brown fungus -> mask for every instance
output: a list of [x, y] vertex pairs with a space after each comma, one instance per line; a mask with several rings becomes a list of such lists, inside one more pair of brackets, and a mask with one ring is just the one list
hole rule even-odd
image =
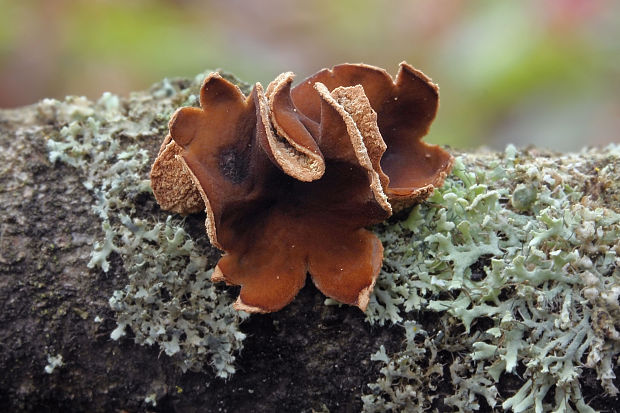
[[426, 135], [436, 115], [439, 101], [438, 88], [428, 77], [405, 62], [401, 62], [395, 82], [385, 70], [364, 64], [346, 64], [338, 65], [331, 69], [324, 69], [300, 83], [291, 92], [294, 105], [304, 115], [316, 122], [320, 121], [321, 109], [320, 97], [315, 91], [317, 81], [323, 84], [331, 91], [336, 88], [346, 86], [361, 85], [377, 116], [377, 125], [387, 149], [381, 160], [381, 169], [389, 178], [389, 184], [385, 192], [394, 210], [398, 210], [422, 201], [432, 194], [434, 188], [441, 186], [452, 166], [453, 159], [450, 154], [438, 146], [424, 143], [420, 139]]
[[304, 284], [308, 272], [322, 293], [339, 301], [366, 309], [383, 260], [383, 248], [378, 238], [364, 227], [383, 221], [392, 214], [392, 208], [401, 208], [423, 200], [442, 184], [452, 165], [452, 157], [439, 147], [421, 142], [435, 116], [438, 102], [437, 87], [420, 72], [403, 62], [395, 83], [384, 70], [365, 65], [339, 65], [330, 70], [323, 70], [291, 89], [293, 73], [283, 73], [264, 90], [258, 82], [248, 98], [235, 86], [215, 72], [208, 76], [201, 89], [200, 108], [181, 108], [173, 116], [169, 125], [170, 131], [151, 170], [153, 192], [162, 208], [188, 214], [205, 206], [207, 232], [212, 244], [225, 251], [211, 279], [242, 287], [234, 308], [251, 312], [269, 312], [279, 310], [292, 300]]

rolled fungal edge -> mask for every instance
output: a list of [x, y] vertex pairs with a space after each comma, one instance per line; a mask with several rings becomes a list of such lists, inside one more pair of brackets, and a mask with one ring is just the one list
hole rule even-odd
[[433, 80], [421, 71], [416, 69], [405, 61], [402, 61], [399, 65], [399, 70], [397, 74], [395, 84], [398, 84], [399, 80], [403, 75], [404, 71], [411, 73], [415, 77], [421, 80], [432, 89], [437, 96], [439, 95], [439, 86], [432, 81]]
[[204, 208], [206, 214], [205, 223], [206, 231], [211, 243], [221, 250], [222, 248], [217, 239], [215, 220], [214, 213], [208, 198], [201, 185], [198, 179], [190, 169], [182, 155], [179, 154], [175, 156], [185, 172], [191, 179], [195, 188], [199, 193], [203, 202]]
[[188, 171], [179, 160], [179, 155], [183, 149], [171, 139], [169, 134], [161, 146], [158, 156], [153, 164], [150, 172], [151, 186], [156, 200], [163, 209], [182, 214], [189, 214], [198, 212], [204, 208], [204, 203], [199, 190]]
[[355, 305], [362, 311], [365, 312], [368, 306], [370, 299], [370, 297], [374, 289], [379, 272], [377, 274], [373, 279], [372, 284], [365, 288], [360, 291], [357, 301]]
[[443, 186], [445, 180], [452, 169], [454, 161], [454, 157], [438, 145], [429, 144], [420, 140], [428, 134], [431, 125], [436, 116], [439, 105], [439, 86], [432, 81], [432, 79], [403, 60], [399, 66], [399, 70], [394, 81], [396, 87], [400, 86], [407, 81], [407, 75], [414, 77], [430, 90], [432, 94], [436, 96], [437, 100], [437, 105], [431, 114], [430, 114], [427, 127], [420, 133], [419, 140], [421, 145], [446, 157], [445, 163], [440, 168], [438, 172], [429, 184], [419, 188], [410, 189], [402, 188], [392, 188], [388, 187], [386, 191], [394, 211], [397, 212], [412, 206], [423, 201], [432, 195], [434, 189]]
[[381, 241], [377, 238], [377, 242], [379, 249], [378, 253], [380, 254], [381, 258], [373, 272], [374, 275], [371, 284], [364, 288], [360, 291], [358, 296], [355, 305], [361, 309], [361, 311], [365, 312], [368, 306], [370, 299], [370, 297], [373, 291], [381, 269], [383, 261], [384, 249]]
[[436, 188], [442, 187], [454, 164], [454, 157], [436, 145], [432, 145], [424, 144], [431, 147], [436, 147], [447, 155], [446, 162], [441, 169], [438, 174], [434, 176], [433, 182], [422, 187], [409, 190], [404, 190], [401, 188], [392, 189], [388, 188], [386, 192], [393, 208], [394, 212], [399, 212], [415, 204], [422, 202], [431, 196]]
[[[339, 96], [344, 101], [344, 96], [353, 97], [347, 105], [349, 110], [353, 111], [360, 110], [368, 110], [370, 107], [366, 98], [366, 102], [359, 101], [360, 93], [365, 97], [362, 86], [342, 87], [335, 89], [331, 94], [324, 84], [317, 82], [314, 87], [324, 101], [337, 111], [344, 121], [356, 156], [361, 166], [367, 171], [370, 182], [370, 187], [377, 202], [386, 212], [392, 213], [392, 208], [383, 189], [378, 171], [375, 170], [371, 160], [361, 132], [353, 117], [344, 106], [339, 103], [334, 96]], [[361, 109], [360, 106], [366, 106]]]
[[233, 304], [233, 308], [238, 311], [243, 311], [252, 314], [265, 314], [271, 312], [271, 311], [258, 307], [245, 304], [242, 299], [240, 295], [235, 302]]
[[260, 107], [260, 122], [265, 131], [268, 148], [264, 148], [271, 154], [276, 164], [288, 175], [303, 182], [310, 182], [321, 178], [325, 171], [325, 162], [320, 152], [316, 153], [301, 145], [289, 136], [273, 115], [274, 97], [292, 81], [292, 73], [288, 72], [281, 75], [269, 84], [266, 93], [259, 82], [255, 86], [258, 96], [258, 100]]

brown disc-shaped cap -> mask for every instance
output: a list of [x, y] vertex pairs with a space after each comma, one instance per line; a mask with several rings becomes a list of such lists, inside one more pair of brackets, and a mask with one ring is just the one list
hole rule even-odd
[[252, 95], [246, 98], [237, 86], [224, 79], [217, 73], [211, 73], [202, 86], [200, 97], [201, 108], [188, 107], [179, 109], [173, 116], [169, 124], [170, 134], [175, 143], [182, 149], [178, 157], [186, 167], [202, 196], [207, 214], [206, 222], [207, 232], [212, 243], [220, 248], [225, 249], [234, 243], [237, 236], [229, 225], [222, 225], [225, 220], [234, 219], [239, 210], [253, 201], [261, 198], [265, 189], [262, 183], [273, 168], [267, 157], [256, 142], [255, 133], [257, 120], [254, 91]]
[[361, 64], [346, 64], [335, 66], [332, 70], [324, 69], [300, 83], [291, 92], [293, 102], [298, 110], [312, 120], [319, 121], [321, 111], [320, 98], [313, 89], [316, 83], [323, 83], [330, 91], [341, 86], [361, 85], [372, 107], [377, 112], [377, 123], [387, 149], [381, 161], [382, 170], [389, 178], [389, 185], [385, 191], [394, 209], [397, 210], [429, 197], [435, 187], [441, 186], [452, 165], [453, 159], [451, 155], [439, 147], [422, 142], [421, 138], [426, 135], [437, 111], [438, 105], [438, 87], [420, 71], [403, 62], [395, 80], [383, 69]]
[[250, 312], [269, 312], [279, 310], [290, 302], [302, 287], [309, 272], [317, 287], [327, 296], [365, 310], [381, 267], [383, 248], [378, 238], [365, 228], [390, 216], [393, 210], [424, 198], [444, 180], [453, 158], [438, 147], [421, 143], [437, 110], [437, 88], [421, 73], [403, 63], [395, 81], [384, 70], [365, 65], [340, 65], [331, 70], [323, 70], [291, 90], [292, 73], [283, 73], [264, 90], [259, 83], [246, 98], [238, 88], [215, 73], [208, 76], [201, 90], [201, 108], [181, 108], [174, 114], [169, 124], [170, 135], [165, 141], [151, 173], [153, 190], [161, 206], [184, 213], [205, 206], [207, 232], [213, 244], [225, 252], [212, 275], [212, 280], [242, 286], [235, 308]]
[[269, 312], [278, 310], [288, 304], [304, 284], [307, 272], [324, 294], [341, 302], [357, 306], [365, 310], [381, 266], [383, 249], [379, 239], [363, 227], [385, 220], [392, 212], [383, 190], [382, 178], [376, 169], [385, 148], [376, 124], [376, 116], [360, 86], [339, 89], [330, 93], [323, 85], [317, 85], [322, 103], [318, 146], [324, 155], [326, 168], [322, 178], [307, 183], [287, 176], [266, 183], [276, 195], [270, 203], [256, 209], [242, 220], [247, 229], [245, 233], [219, 262], [212, 279], [242, 286], [235, 308], [250, 312]]
[[[392, 210], [384, 191], [389, 181], [380, 168], [380, 160], [386, 148], [376, 125], [376, 114], [371, 107], [361, 86], [335, 88], [331, 93], [322, 83], [316, 83], [315, 87], [321, 99], [321, 112], [319, 145], [324, 154], [332, 163], [343, 162], [356, 165], [354, 172], [361, 168], [367, 173], [370, 191], [359, 191], [355, 194], [347, 195], [349, 199], [338, 202], [349, 205], [355, 202], [359, 204], [358, 208], [363, 208], [363, 203], [369, 203], [369, 208], [380, 207], [379, 215], [383, 215], [387, 211], [390, 215]], [[361, 194], [373, 196], [372, 200], [358, 199]], [[346, 177], [343, 182], [347, 182]], [[370, 225], [366, 223], [360, 225]]]

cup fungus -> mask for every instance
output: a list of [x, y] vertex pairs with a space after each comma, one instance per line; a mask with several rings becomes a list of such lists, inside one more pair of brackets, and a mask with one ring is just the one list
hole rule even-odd
[[379, 239], [364, 227], [386, 220], [393, 212], [426, 199], [436, 187], [441, 186], [453, 163], [452, 156], [439, 147], [421, 142], [435, 116], [438, 104], [438, 88], [424, 74], [402, 62], [396, 80], [382, 69], [362, 64], [345, 64], [321, 71], [292, 88], [293, 73], [279, 75], [265, 90], [258, 82], [248, 97], [217, 73], [209, 74], [201, 88], [199, 108], [187, 107], [177, 110], [169, 124], [170, 134], [166, 137], [151, 171], [151, 182], [155, 196], [162, 208], [185, 214], [205, 208], [207, 233], [213, 245], [225, 252], [215, 269], [211, 280], [242, 286], [234, 308], [250, 312], [270, 312], [279, 310], [290, 303], [304, 284], [308, 272], [318, 288], [327, 296], [365, 310], [383, 260], [383, 248]]

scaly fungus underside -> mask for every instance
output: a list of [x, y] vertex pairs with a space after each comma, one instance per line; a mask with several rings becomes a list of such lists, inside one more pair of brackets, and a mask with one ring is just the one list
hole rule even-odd
[[386, 220], [393, 212], [426, 199], [436, 187], [441, 186], [452, 165], [453, 158], [441, 148], [421, 142], [435, 116], [438, 104], [438, 88], [425, 75], [402, 62], [395, 82], [385, 70], [362, 64], [345, 64], [321, 71], [291, 89], [293, 74], [289, 72], [279, 76], [264, 90], [258, 82], [248, 97], [217, 73], [209, 74], [201, 89], [200, 108], [187, 107], [179, 109], [170, 120], [170, 130], [152, 167], [151, 182], [155, 196], [162, 208], [188, 214], [205, 208], [207, 233], [213, 245], [225, 251], [211, 278], [243, 287], [234, 308], [250, 312], [275, 312], [289, 303], [303, 286], [308, 272], [318, 288], [329, 297], [365, 310], [382, 263], [383, 248], [378, 238], [364, 227]]

